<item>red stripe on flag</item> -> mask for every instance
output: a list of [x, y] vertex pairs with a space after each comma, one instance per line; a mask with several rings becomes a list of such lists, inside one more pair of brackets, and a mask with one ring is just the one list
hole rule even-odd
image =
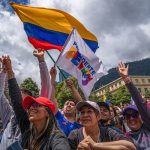
[[35, 49], [49, 50], [52, 49], [58, 49], [60, 52], [62, 50], [63, 46], [59, 46], [52, 44], [51, 43], [39, 40], [36, 39], [31, 37], [28, 37], [29, 42], [33, 45]]

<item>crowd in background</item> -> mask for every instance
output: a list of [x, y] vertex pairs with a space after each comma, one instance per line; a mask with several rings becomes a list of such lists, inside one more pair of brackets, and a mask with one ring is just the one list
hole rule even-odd
[[[1, 120], [0, 139], [0, 150], [70, 150], [124, 150], [150, 150], [150, 105], [146, 99], [142, 96], [132, 82], [128, 74], [128, 66], [122, 63], [118, 64], [117, 69], [120, 76], [123, 80], [130, 93], [135, 105], [126, 104], [122, 107], [110, 105], [104, 102], [96, 102], [83, 99], [71, 80], [66, 80], [66, 84], [75, 99], [67, 100], [61, 110], [58, 107], [58, 102], [55, 96], [56, 84], [56, 78], [57, 72], [55, 67], [52, 67], [49, 72], [44, 57], [44, 52], [38, 50], [33, 52], [33, 55], [38, 59], [41, 81], [40, 97], [33, 97], [32, 92], [27, 89], [21, 89], [18, 85], [12, 66], [10, 56], [1, 56], [0, 59], [2, 66], [0, 74], [0, 116]], [[5, 95], [5, 87], [6, 80], [8, 81], [9, 97]]]

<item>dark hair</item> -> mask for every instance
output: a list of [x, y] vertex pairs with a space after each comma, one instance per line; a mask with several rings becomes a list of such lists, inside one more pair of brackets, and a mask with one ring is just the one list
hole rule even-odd
[[29, 90], [25, 88], [21, 88], [21, 90], [20, 88], [21, 92], [30, 96], [33, 96], [32, 92]]
[[115, 107], [111, 106], [109, 107], [112, 108], [113, 111], [115, 116], [117, 116], [117, 113]]

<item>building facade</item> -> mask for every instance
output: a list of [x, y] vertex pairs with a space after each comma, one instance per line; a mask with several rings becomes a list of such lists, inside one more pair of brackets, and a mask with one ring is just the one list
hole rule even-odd
[[[122, 79], [123, 78], [117, 78], [119, 79], [112, 81], [114, 82], [110, 82], [110, 83], [100, 87], [100, 88], [94, 91], [94, 92], [97, 96], [101, 96], [105, 94], [107, 90], [108, 91], [112, 93], [114, 92], [121, 87], [125, 85]], [[139, 91], [140, 93], [141, 91], [144, 95], [147, 90], [150, 90], [150, 76], [130, 76], [130, 77], [132, 81]]]

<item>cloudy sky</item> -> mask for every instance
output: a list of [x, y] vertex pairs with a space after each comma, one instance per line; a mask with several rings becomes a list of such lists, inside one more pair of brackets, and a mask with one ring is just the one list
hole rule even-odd
[[[80, 21], [93, 33], [97, 36], [99, 43], [99, 48], [95, 54], [102, 60], [104, 64], [108, 69], [115, 66], [118, 62], [122, 61], [124, 62], [138, 60], [150, 57], [150, 16], [149, 18], [150, 10], [150, 0], [30, 0], [30, 5], [44, 7], [61, 9], [69, 13], [75, 17]], [[0, 6], [0, 55], [7, 54], [11, 56], [16, 75], [19, 81], [21, 81], [28, 77], [32, 77], [35, 81], [39, 83], [39, 70], [37, 61], [32, 55], [33, 48], [28, 42], [21, 22], [16, 15], [10, 15], [10, 13], [3, 10]], [[49, 67], [53, 65], [52, 61], [46, 56], [46, 60]], [[58, 55], [57, 51], [55, 50], [50, 52], [56, 59]]]

